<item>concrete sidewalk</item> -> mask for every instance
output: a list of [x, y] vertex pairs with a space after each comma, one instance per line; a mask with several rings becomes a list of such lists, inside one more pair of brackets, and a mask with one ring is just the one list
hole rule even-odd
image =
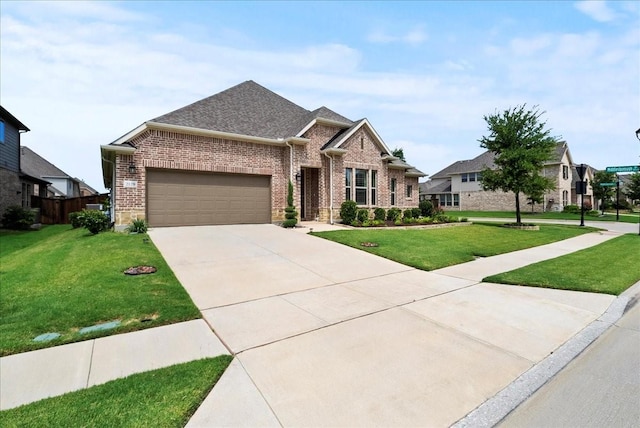
[[152, 231], [150, 235], [207, 320], [198, 320], [0, 358], [0, 410], [105, 382], [126, 375], [232, 351], [237, 357], [190, 421], [188, 426], [280, 426], [303, 425], [332, 426], [397, 425], [447, 426], [455, 423], [545, 358], [605, 313], [616, 297], [606, 295], [479, 283], [484, 276], [589, 247], [616, 236], [610, 233], [592, 233], [553, 244], [484, 259], [433, 272], [421, 271], [301, 233], [263, 225], [259, 227], [197, 228], [171, 228]]

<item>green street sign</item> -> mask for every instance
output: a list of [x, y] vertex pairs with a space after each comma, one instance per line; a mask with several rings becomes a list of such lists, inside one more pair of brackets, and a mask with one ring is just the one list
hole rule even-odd
[[617, 183], [615, 182], [603, 182], [605, 183], [600, 183], [600, 186], [603, 187], [616, 187]]
[[632, 166], [616, 166], [606, 167], [606, 172], [611, 173], [633, 172], [638, 172], [640, 171], [640, 167], [636, 165]]

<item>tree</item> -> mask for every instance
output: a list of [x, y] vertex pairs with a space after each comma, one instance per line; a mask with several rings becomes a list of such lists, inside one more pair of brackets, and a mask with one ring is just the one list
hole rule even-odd
[[600, 184], [603, 183], [607, 183], [616, 182], [617, 178], [615, 173], [603, 171], [596, 171], [593, 178], [592, 183], [593, 194], [595, 199], [601, 201], [601, 207], [602, 213], [604, 216], [604, 211], [607, 207], [610, 201], [614, 197], [615, 191], [615, 187], [605, 187]]
[[558, 141], [557, 137], [550, 136], [550, 130], [545, 128], [547, 122], [542, 122], [540, 118], [544, 112], [539, 112], [535, 106], [533, 110], [526, 110], [526, 105], [522, 105], [483, 117], [489, 128], [489, 136], [484, 136], [479, 140], [481, 147], [485, 148], [494, 153], [495, 169], [485, 168], [482, 172], [481, 184], [484, 190], [512, 192], [515, 194], [516, 224], [521, 225], [520, 200], [520, 194], [528, 195], [533, 198], [555, 188], [554, 181], [540, 174], [544, 165], [551, 158]]
[[398, 158], [403, 161], [406, 161], [403, 150], [403, 148], [395, 148], [392, 152], [392, 154], [393, 156]]
[[625, 195], [633, 201], [640, 201], [640, 172], [636, 172], [629, 177], [629, 181], [627, 182], [625, 192], [624, 190]]

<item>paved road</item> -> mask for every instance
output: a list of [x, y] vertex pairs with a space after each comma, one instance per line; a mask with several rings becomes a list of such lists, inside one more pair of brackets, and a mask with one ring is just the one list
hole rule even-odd
[[620, 320], [555, 377], [507, 417], [499, 426], [503, 428], [516, 427], [640, 427], [640, 305], [637, 295], [630, 303], [631, 307]]

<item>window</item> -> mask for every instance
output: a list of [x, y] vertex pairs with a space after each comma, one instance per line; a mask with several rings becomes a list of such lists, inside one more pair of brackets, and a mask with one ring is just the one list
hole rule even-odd
[[475, 182], [476, 180], [476, 173], [470, 173], [469, 176], [469, 182]]
[[[376, 204], [377, 196], [377, 171], [373, 170], [347, 168], [345, 171], [345, 200], [355, 200], [358, 205], [371, 205]], [[371, 183], [369, 180], [369, 176], [371, 176]]]
[[5, 125], [4, 121], [0, 121], [0, 143], [5, 143]]
[[563, 180], [564, 178], [565, 180], [569, 178], [569, 170], [568, 166], [564, 165], [562, 167]]
[[477, 174], [476, 172], [476, 177], [478, 182], [482, 181], [482, 174], [483, 173], [479, 172]]
[[407, 185], [406, 188], [406, 197], [408, 198], [412, 198], [412, 185]]
[[564, 190], [562, 194], [562, 204], [563, 206], [567, 206], [568, 204], [568, 191], [566, 190]]
[[462, 175], [462, 182], [467, 182], [468, 180], [468, 175], [469, 174], [465, 173], [463, 174]]
[[397, 182], [395, 178], [392, 178], [390, 183], [391, 191], [391, 206], [395, 206], [396, 204], [396, 188]]
[[361, 135], [360, 140], [360, 147], [362, 151], [364, 148], [364, 139]]
[[371, 205], [376, 205], [377, 203], [377, 171], [372, 169], [371, 174]]
[[346, 169], [345, 170], [345, 200], [352, 200], [351, 190], [352, 184], [352, 169], [348, 168]]
[[447, 206], [458, 206], [460, 205], [459, 198], [459, 194], [442, 194], [440, 195], [439, 196], [440, 206], [444, 207]]
[[368, 171], [361, 169], [355, 169], [355, 201], [360, 205], [367, 205], [367, 191]]

